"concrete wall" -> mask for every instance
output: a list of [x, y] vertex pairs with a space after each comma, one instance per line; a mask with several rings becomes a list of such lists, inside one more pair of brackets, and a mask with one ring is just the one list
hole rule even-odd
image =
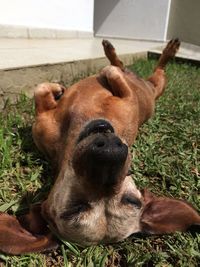
[[75, 30], [90, 32], [93, 32], [93, 10], [94, 0], [47, 0], [49, 1], [41, 0], [0, 0], [0, 25], [17, 25], [36, 28], [48, 28], [52, 29]]
[[105, 0], [95, 0], [94, 13], [94, 31], [97, 36], [102, 36], [117, 37], [148, 40], [166, 40], [166, 35], [167, 29], [170, 4], [171, 0]]
[[178, 37], [183, 41], [190, 43], [197, 44], [195, 45], [200, 45], [200, 0], [172, 0], [170, 11], [169, 25], [168, 29], [168, 33], [167, 34], [169, 40], [173, 37]]

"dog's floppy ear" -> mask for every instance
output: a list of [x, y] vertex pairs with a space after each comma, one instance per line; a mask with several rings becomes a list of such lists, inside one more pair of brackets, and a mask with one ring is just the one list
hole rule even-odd
[[181, 231], [194, 230], [200, 233], [200, 217], [196, 210], [189, 204], [183, 201], [165, 197], [157, 197], [145, 189], [142, 193], [144, 200], [144, 207], [141, 218], [141, 232], [149, 234], [159, 234], [172, 233], [176, 231]]
[[29, 212], [24, 215], [22, 215], [17, 218], [22, 227], [26, 229], [29, 233], [30, 232], [35, 235], [42, 235], [48, 232], [49, 230], [47, 226], [47, 222], [43, 219], [41, 208], [42, 210], [42, 205], [40, 204], [33, 204], [35, 205], [31, 206]]
[[16, 217], [9, 215], [5, 213], [0, 213], [0, 251], [5, 253], [8, 254], [15, 255], [27, 253], [32, 252], [38, 252], [53, 248], [57, 246], [57, 243], [52, 235], [53, 234], [48, 233], [44, 235], [34, 235], [26, 230], [19, 222]]

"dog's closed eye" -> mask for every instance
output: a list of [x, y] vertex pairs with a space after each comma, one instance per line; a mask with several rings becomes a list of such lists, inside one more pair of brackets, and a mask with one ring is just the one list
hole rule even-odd
[[88, 211], [91, 207], [89, 204], [90, 203], [78, 203], [70, 207], [60, 215], [60, 218], [65, 220], [73, 218], [75, 216], [79, 215], [80, 213]]
[[132, 205], [138, 208], [139, 210], [142, 206], [142, 205], [141, 201], [132, 194], [127, 194], [123, 195], [123, 196], [121, 200], [121, 203], [125, 205]]

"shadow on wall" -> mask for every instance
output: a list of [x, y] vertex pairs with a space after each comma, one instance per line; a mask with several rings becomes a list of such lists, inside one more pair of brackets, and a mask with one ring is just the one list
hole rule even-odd
[[197, 45], [200, 45], [200, 1], [198, 0], [172, 0], [171, 4], [169, 22], [167, 36], [168, 39], [170, 39], [177, 36], [181, 39], [179, 40], [190, 43]]
[[127, 1], [112, 0], [106, 1], [108, 0], [95, 0], [94, 5], [94, 35], [103, 37], [106, 36], [116, 38], [134, 39], [141, 40], [151, 40], [164, 41], [165, 39], [166, 27], [168, 15], [169, 5], [171, 0], [162, 0], [164, 1], [156, 0], [152, 1], [144, 0], [125, 0]]
[[117, 4], [118, 4], [120, 0], [110, 0], [106, 2], [106, 9], [105, 7], [102, 3], [102, 1], [96, 0], [94, 2], [94, 26], [93, 24], [94, 29], [94, 33], [96, 33], [101, 27], [106, 19], [112, 11]]

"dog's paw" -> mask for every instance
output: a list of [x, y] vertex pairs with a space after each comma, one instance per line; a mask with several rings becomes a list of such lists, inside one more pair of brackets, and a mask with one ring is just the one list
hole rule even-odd
[[119, 67], [114, 66], [110, 65], [112, 66], [107, 66], [102, 69], [100, 73], [101, 78], [102, 77], [106, 77], [108, 81], [113, 80], [114, 80], [118, 79], [123, 78], [123, 74]]
[[180, 46], [180, 42], [178, 38], [170, 40], [164, 49], [159, 59], [159, 61], [157, 67], [158, 68], [164, 69], [166, 65], [169, 61], [175, 57], [175, 55], [177, 52]]
[[36, 114], [38, 114], [51, 109], [55, 109], [57, 106], [59, 101], [58, 101], [64, 93], [65, 89], [63, 86], [55, 83], [43, 83], [39, 85], [36, 87], [34, 94], [36, 109]]
[[102, 43], [102, 44], [105, 50], [106, 49], [113, 50], [114, 48], [112, 44], [107, 40], [103, 40]]
[[173, 58], [177, 52], [179, 48], [181, 43], [179, 39], [177, 38], [175, 39], [173, 39], [169, 41], [167, 45], [163, 51], [163, 55], [166, 56], [170, 57], [168, 58]]
[[55, 83], [41, 83], [43, 84], [39, 84], [35, 90], [35, 96], [37, 97], [41, 97], [49, 95], [47, 94], [52, 94], [55, 100], [59, 100], [64, 93], [65, 89], [62, 85]]

